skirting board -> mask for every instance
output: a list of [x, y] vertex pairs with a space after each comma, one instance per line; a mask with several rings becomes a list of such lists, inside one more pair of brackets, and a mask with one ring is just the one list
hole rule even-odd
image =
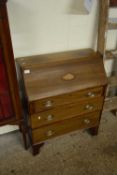
[[4, 125], [6, 126], [1, 126], [0, 129], [0, 135], [2, 135], [13, 131], [18, 130], [18, 126], [12, 125], [14, 126], [10, 125]]

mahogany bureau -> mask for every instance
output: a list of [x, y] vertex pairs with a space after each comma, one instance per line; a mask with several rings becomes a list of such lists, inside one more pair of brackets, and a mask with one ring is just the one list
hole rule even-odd
[[19, 77], [19, 81], [21, 85], [22, 94], [24, 94], [25, 105], [26, 113], [26, 123], [28, 127], [28, 133], [30, 137], [33, 153], [34, 155], [38, 153], [40, 147], [46, 140], [75, 130], [82, 129], [89, 129], [93, 135], [97, 134], [101, 117], [103, 106], [105, 92], [107, 81], [105, 74], [102, 57], [97, 53], [90, 49], [83, 49], [85, 50], [80, 50], [64, 52], [60, 53], [47, 54], [16, 59]]

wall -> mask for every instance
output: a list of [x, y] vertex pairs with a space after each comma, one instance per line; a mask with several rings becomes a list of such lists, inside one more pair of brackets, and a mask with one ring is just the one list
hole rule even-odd
[[97, 9], [96, 0], [94, 6], [90, 15], [81, 15], [70, 13], [73, 12], [73, 2], [78, 0], [32, 0], [10, 0], [8, 4], [8, 8], [9, 14], [10, 24], [12, 35], [13, 44], [15, 57], [19, 57], [20, 56], [37, 54], [49, 52], [54, 52], [58, 51], [74, 49], [92, 47], [94, 46], [96, 35], [95, 28], [97, 28]]
[[[45, 53], [60, 51], [76, 49], [85, 48], [95, 48], [96, 44], [97, 29], [98, 23], [98, 4], [96, 0], [94, 2], [93, 9], [89, 15], [79, 15], [77, 10], [78, 6], [76, 5], [78, 0], [32, 0], [8, 0], [8, 11], [11, 31], [14, 53], [15, 57], [19, 57], [24, 56]], [[111, 62], [106, 66], [108, 71], [109, 71], [111, 67]], [[0, 128], [0, 134], [3, 130], [3, 128]], [[7, 132], [9, 127], [8, 126], [6, 130]]]

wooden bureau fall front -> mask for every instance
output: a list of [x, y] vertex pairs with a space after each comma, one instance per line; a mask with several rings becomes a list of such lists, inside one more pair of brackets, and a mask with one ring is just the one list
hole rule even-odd
[[21, 86], [22, 94], [24, 94], [24, 98], [26, 113], [26, 123], [28, 126], [28, 134], [29, 134], [33, 151], [33, 154], [37, 154], [42, 143], [48, 139], [76, 130], [81, 129], [90, 129], [92, 134], [96, 135], [98, 131], [101, 115], [103, 107], [105, 92], [107, 82], [106, 78], [103, 64], [103, 60], [99, 53], [97, 53], [90, 49], [83, 49], [85, 50], [80, 50], [64, 52], [61, 53], [47, 54], [36, 56], [21, 58], [16, 59], [18, 69], [19, 81], [22, 85]]

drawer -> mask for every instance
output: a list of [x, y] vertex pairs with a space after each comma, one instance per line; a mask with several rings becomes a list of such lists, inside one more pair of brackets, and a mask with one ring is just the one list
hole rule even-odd
[[81, 91], [79, 91], [71, 93], [58, 96], [48, 98], [30, 102], [29, 106], [29, 110], [30, 114], [39, 113], [37, 112], [44, 111], [49, 109], [53, 109], [54, 107], [62, 105], [71, 103], [75, 103], [75, 102], [89, 99], [93, 99], [94, 97], [98, 97], [102, 95], [103, 93], [103, 89], [102, 87], [98, 87], [98, 88], [89, 89]]
[[101, 110], [103, 105], [103, 97], [96, 97], [98, 98], [90, 99], [86, 100], [79, 103], [72, 104], [68, 104], [56, 107], [56, 108], [46, 111], [38, 113], [38, 114], [31, 115], [31, 126], [32, 128], [36, 128], [41, 126], [56, 122], [76, 116], [99, 110]]
[[39, 128], [39, 129], [32, 130], [32, 138], [33, 144], [35, 144], [51, 138], [54, 137], [70, 132], [78, 129], [83, 129], [90, 128], [99, 124], [100, 114], [99, 110], [98, 112], [95, 112], [83, 115], [83, 116], [71, 118], [71, 119], [64, 120], [60, 122], [56, 123], [54, 123], [54, 124]]

